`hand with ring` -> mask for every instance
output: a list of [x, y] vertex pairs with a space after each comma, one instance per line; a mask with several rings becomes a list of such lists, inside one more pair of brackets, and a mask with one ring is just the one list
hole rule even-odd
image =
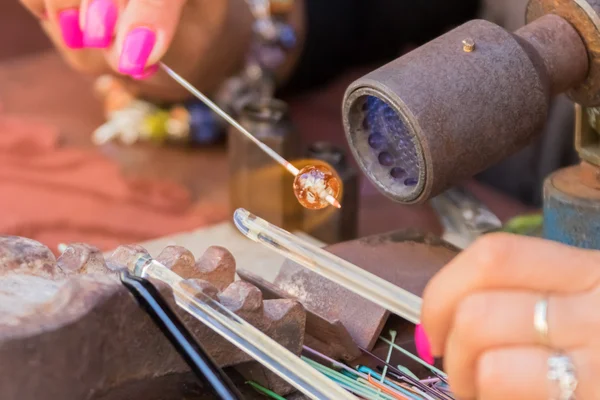
[[600, 252], [578, 249], [539, 239], [500, 234], [491, 234], [484, 237], [456, 257], [433, 278], [425, 290], [423, 301], [422, 322], [415, 333], [420, 355], [425, 361], [433, 362], [433, 357], [442, 357], [452, 390], [458, 399], [497, 400], [589, 400], [600, 399], [600, 386], [597, 382], [600, 372]]

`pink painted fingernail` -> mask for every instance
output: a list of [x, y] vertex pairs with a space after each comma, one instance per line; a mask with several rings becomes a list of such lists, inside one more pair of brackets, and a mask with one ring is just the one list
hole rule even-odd
[[144, 80], [149, 78], [156, 74], [156, 73], [159, 69], [159, 65], [153, 65], [148, 68], [141, 74], [132, 75], [132, 77], [136, 80]]
[[415, 329], [415, 343], [418, 355], [423, 360], [431, 365], [435, 364], [434, 363], [434, 359], [431, 352], [431, 348], [429, 340], [422, 326], [423, 325], [418, 324]]
[[121, 73], [133, 76], [138, 76], [143, 75], [146, 69], [146, 64], [153, 49], [156, 42], [156, 35], [151, 29], [141, 27], [135, 29], [130, 32], [125, 39], [119, 65], [119, 70]]
[[79, 9], [68, 9], [61, 11], [58, 15], [58, 19], [64, 42], [65, 42], [66, 46], [72, 49], [79, 49], [83, 48], [83, 33], [79, 24]]
[[83, 42], [86, 47], [95, 48], [106, 48], [110, 46], [118, 14], [118, 8], [112, 0], [94, 0], [89, 6], [87, 10], [86, 17]]

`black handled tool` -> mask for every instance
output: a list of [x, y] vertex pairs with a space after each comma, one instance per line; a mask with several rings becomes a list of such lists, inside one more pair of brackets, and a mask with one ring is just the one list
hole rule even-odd
[[228, 376], [221, 370], [188, 330], [162, 297], [159, 292], [148, 280], [132, 275], [127, 271], [123, 271], [120, 276], [123, 285], [128, 288], [139, 304], [149, 315], [155, 323], [176, 349], [201, 381], [205, 387], [209, 388], [215, 395], [224, 400], [244, 400], [242, 396]]

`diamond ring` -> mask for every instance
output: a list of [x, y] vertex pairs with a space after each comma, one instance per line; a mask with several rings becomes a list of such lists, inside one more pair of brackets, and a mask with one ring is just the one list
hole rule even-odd
[[578, 382], [574, 365], [570, 357], [559, 353], [549, 357], [548, 362], [548, 369], [547, 378], [556, 385], [556, 389], [557, 395], [551, 397], [551, 400], [576, 400], [575, 393], [578, 383]]

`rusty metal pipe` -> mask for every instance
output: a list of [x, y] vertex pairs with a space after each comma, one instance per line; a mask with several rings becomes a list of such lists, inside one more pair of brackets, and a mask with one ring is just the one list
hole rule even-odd
[[[522, 40], [491, 22], [476, 20], [465, 24], [398, 59], [374, 71], [351, 84], [346, 93], [343, 105], [343, 117], [346, 134], [353, 152], [361, 168], [383, 193], [397, 201], [408, 204], [424, 202], [460, 180], [474, 175], [529, 143], [542, 128], [545, 121], [550, 97], [550, 90], [543, 62], [530, 57], [532, 46], [526, 51], [521, 44]], [[474, 48], [470, 51], [462, 41], [472, 42]]]
[[600, 191], [593, 186], [598, 184], [593, 182], [590, 175], [595, 171], [596, 179], [599, 171], [597, 167], [583, 163], [579, 165], [556, 171], [547, 178], [544, 184], [544, 238], [581, 248], [600, 250]]
[[[527, 7], [526, 17], [527, 23], [532, 25], [537, 21], [549, 15], [555, 15], [561, 17], [575, 29], [583, 42], [587, 53], [589, 70], [584, 80], [581, 84], [568, 88], [568, 96], [577, 103], [587, 107], [595, 107], [600, 106], [600, 0], [529, 0]], [[554, 49], [548, 53], [558, 56], [558, 52], [570, 53], [572, 49], [566, 46]], [[562, 29], [571, 30], [561, 21], [561, 25], [554, 28], [548, 25], [549, 29]]]
[[587, 74], [588, 64], [586, 48], [576, 29], [559, 16], [546, 15], [513, 34], [490, 22], [478, 20], [469, 22], [363, 77], [349, 86], [343, 102], [343, 118], [347, 139], [360, 167], [382, 192], [392, 199], [407, 204], [422, 203], [462, 180], [478, 173], [529, 144], [541, 131], [545, 122], [551, 96], [584, 82]]
[[530, 54], [531, 59], [539, 58], [548, 77], [552, 95], [557, 95], [581, 84], [586, 79], [589, 69], [589, 62], [585, 45], [577, 30], [568, 22], [560, 16], [548, 14], [523, 27], [515, 32], [516, 37], [523, 39], [522, 46], [526, 51], [531, 45]]

